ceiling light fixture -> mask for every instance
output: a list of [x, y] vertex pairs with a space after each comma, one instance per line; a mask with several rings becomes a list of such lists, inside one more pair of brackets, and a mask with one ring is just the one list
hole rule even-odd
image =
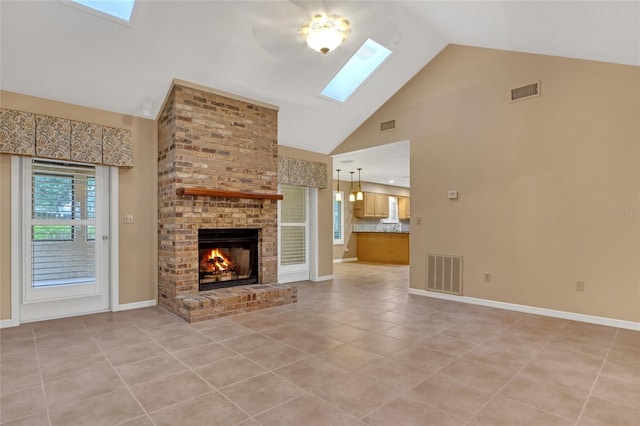
[[337, 189], [335, 199], [337, 201], [342, 201], [342, 195], [340, 191], [340, 177], [339, 172], [340, 174], [341, 169], [336, 169], [338, 177], [337, 178]]
[[349, 21], [341, 17], [321, 14], [323, 15], [315, 15], [308, 24], [308, 25], [302, 28], [301, 32], [307, 43], [313, 50], [326, 54], [338, 47], [341, 43], [345, 41], [350, 32], [350, 28]]
[[353, 174], [355, 173], [354, 171], [350, 171], [351, 177], [350, 193], [349, 197], [349, 201], [351, 202], [355, 202], [356, 198], [355, 194], [353, 190]]
[[358, 190], [356, 194], [356, 200], [360, 201], [363, 200], [363, 193], [361, 189], [361, 180], [360, 175], [362, 168], [357, 168], [358, 172]]

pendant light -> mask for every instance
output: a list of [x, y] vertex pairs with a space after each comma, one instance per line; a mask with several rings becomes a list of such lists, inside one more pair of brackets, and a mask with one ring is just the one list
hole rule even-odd
[[356, 196], [356, 200], [360, 201], [363, 200], [363, 193], [361, 189], [361, 180], [360, 176], [361, 170], [363, 168], [357, 168], [358, 172], [358, 190]]
[[337, 180], [337, 188], [335, 198], [336, 201], [342, 201], [342, 196], [340, 190], [340, 173], [341, 169], [336, 169], [338, 177]]
[[354, 194], [353, 187], [353, 174], [356, 172], [352, 171], [350, 172], [351, 176], [351, 180], [350, 191], [349, 200], [350, 202], [354, 202], [356, 199], [355, 192]]

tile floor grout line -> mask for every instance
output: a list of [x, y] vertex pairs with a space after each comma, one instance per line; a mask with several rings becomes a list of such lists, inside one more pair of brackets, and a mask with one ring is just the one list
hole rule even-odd
[[620, 331], [617, 327], [606, 354], [595, 377], [595, 378], [584, 402], [578, 417], [576, 421], [576, 425], [580, 422], [595, 388], [599, 380], [601, 374], [608, 359], [610, 353], [612, 349], [616, 338]]
[[[350, 414], [336, 406], [330, 402], [291, 381], [287, 378], [277, 373], [274, 369], [270, 369], [263, 365], [258, 363], [262, 367], [267, 368], [267, 372], [264, 372], [250, 378], [246, 378], [235, 383], [226, 385], [219, 389], [223, 389], [229, 386], [246, 381], [264, 374], [271, 373], [299, 388], [305, 393], [319, 399], [340, 411], [352, 417], [357, 420], [361, 419]], [[327, 350], [314, 354], [309, 354], [303, 351], [300, 351], [310, 355], [302, 359], [291, 362], [292, 363], [281, 365], [276, 368], [279, 369], [313, 358], [315, 358], [327, 352]], [[267, 409], [254, 415], [252, 418], [257, 421], [255, 417], [272, 410], [302, 396], [299, 395]], [[264, 336], [270, 338], [275, 341], [290, 346], [285, 343], [278, 340], [274, 339], [269, 336]], [[314, 333], [311, 331], [307, 330], [297, 327], [304, 331]], [[349, 343], [344, 343], [335, 347], [343, 346]], [[290, 347], [299, 351], [301, 350], [291, 346]], [[296, 327], [295, 325], [287, 323], [289, 325]], [[350, 373], [355, 374], [354, 372], [349, 371]], [[323, 337], [321, 334], [317, 336]], [[243, 356], [245, 355], [241, 354], [239, 355]], [[260, 331], [258, 333], [262, 334]], [[251, 360], [249, 361], [256, 362]]]
[[[310, 354], [300, 349], [294, 347], [288, 344], [277, 339], [271, 337], [262, 333], [262, 330], [254, 330], [254, 332], [244, 334], [227, 338], [223, 340], [215, 340], [212, 342], [217, 343], [241, 356], [246, 359], [270, 371], [272, 371], [268, 367], [260, 363], [249, 358], [244, 354], [239, 352], [228, 346], [224, 343], [225, 341], [240, 337], [246, 336], [250, 334], [258, 334], [275, 342], [286, 346], [299, 352], [309, 356], [307, 356], [299, 360], [294, 361], [288, 364], [282, 365], [277, 368], [281, 368], [302, 360], [315, 356], [315, 354]], [[248, 351], [248, 353], [253, 352], [259, 348]], [[212, 338], [203, 334], [207, 338], [211, 339]], [[276, 326], [269, 329], [275, 328], [280, 326]]]
[[[438, 368], [432, 372], [429, 372], [418, 367], [410, 364], [409, 365], [428, 374], [425, 378], [416, 384], [403, 391], [399, 391], [390, 399], [380, 406], [372, 410], [360, 418], [358, 419], [361, 421], [365, 418], [387, 405], [392, 401], [406, 394], [411, 390], [428, 380], [430, 378], [436, 375], [445, 368], [452, 363], [449, 363]], [[440, 408], [423, 401], [407, 397], [408, 398], [430, 408], [445, 412], [455, 418], [459, 419], [459, 417]], [[392, 356], [387, 357], [391, 360], [394, 357]]]
[[[499, 396], [502, 391], [511, 383], [516, 376], [520, 373], [529, 365], [530, 365], [537, 356], [544, 351], [551, 341], [549, 340], [536, 352], [529, 359], [527, 363], [520, 367], [509, 379], [505, 384], [496, 391], [486, 403], [481, 406], [467, 422], [468, 423], [472, 421], [489, 403]], [[546, 413], [547, 414], [565, 419], [567, 418], [558, 415], [546, 412], [546, 411], [525, 403], [503, 396], [505, 398], [515, 402]]]
[[[197, 398], [203, 395], [210, 393], [213, 391], [224, 398], [239, 409], [242, 413], [246, 414], [250, 418], [252, 418], [250, 414], [223, 393], [218, 388], [214, 386], [192, 368], [176, 356], [174, 352], [167, 351], [169, 355], [173, 356], [177, 361], [184, 365], [187, 369], [189, 371], [209, 386], [211, 387], [211, 391], [200, 394], [161, 408], [152, 412], [153, 413]], [[229, 350], [236, 353], [238, 355], [243, 356], [242, 354], [216, 341], [194, 329], [198, 333], [212, 340], [210, 343], [208, 343], [184, 349], [184, 351], [207, 345], [213, 343], [219, 344]], [[152, 337], [147, 335], [152, 340], [157, 344], [164, 348], [157, 340]], [[179, 353], [183, 351], [175, 351]]]
[[[125, 387], [129, 393], [134, 399], [138, 404], [143, 411], [146, 416], [151, 422], [155, 426], [156, 424], [148, 415], [147, 411], [140, 401], [133, 392], [129, 385], [126, 382], [109, 359], [106, 352], [103, 349], [95, 340], [90, 330], [87, 329], [87, 331], [94, 342], [104, 357], [106, 361], [114, 372], [118, 377]], [[132, 325], [140, 331], [142, 331], [137, 325], [132, 323]], [[131, 418], [127, 421], [132, 420]]]
[[[345, 279], [327, 286], [315, 286], [312, 290], [310, 286], [301, 285], [300, 299], [306, 307], [313, 308], [314, 313], [307, 316], [312, 320], [304, 324], [323, 324], [321, 320], [315, 322], [319, 318], [328, 320], [326, 323], [330, 323], [331, 320], [337, 323], [337, 326], [349, 326], [348, 324], [363, 320], [361, 325], [367, 326], [366, 321], [376, 320], [376, 318], [394, 324], [392, 327], [403, 326], [434, 321], [435, 324], [442, 322], [442, 319], [455, 318], [454, 315], [459, 314], [464, 318], [469, 318], [468, 325], [450, 323], [447, 329], [442, 329], [432, 334], [426, 333], [423, 336], [426, 340], [429, 336], [443, 336], [454, 340], [445, 340], [443, 344], [445, 345], [449, 342], [456, 343], [455, 340], [460, 340], [471, 344], [466, 351], [452, 350], [455, 355], [450, 355], [445, 351], [441, 352], [443, 348], [435, 349], [424, 345], [418, 345], [416, 342], [421, 339], [415, 337], [411, 339], [398, 339], [397, 337], [382, 334], [385, 330], [374, 331], [362, 329], [363, 332], [373, 340], [367, 342], [363, 340], [363, 348], [352, 343], [358, 339], [344, 342], [342, 340], [336, 346], [330, 347], [332, 341], [327, 342], [313, 338], [308, 341], [305, 339], [302, 342], [303, 347], [314, 348], [314, 350], [322, 349], [319, 353], [309, 353], [264, 333], [268, 333], [279, 325], [273, 325], [276, 320], [284, 325], [300, 328], [300, 331], [309, 335], [313, 334], [326, 338], [327, 335], [313, 327], [297, 327], [295, 317], [305, 319], [296, 315], [282, 318], [288, 318], [287, 322], [276, 318], [268, 318], [275, 315], [282, 315], [287, 313], [305, 315], [305, 309], [288, 309], [288, 310], [282, 310], [281, 307], [272, 308], [274, 311], [269, 313], [269, 315], [264, 317], [269, 321], [270, 327], [260, 329], [250, 328], [249, 333], [257, 337], [248, 345], [255, 351], [261, 347], [260, 345], [254, 348], [256, 342], [264, 342], [265, 345], [270, 346], [273, 340], [274, 346], [284, 351], [285, 354], [290, 354], [285, 347], [300, 352], [292, 352], [304, 357], [276, 367], [268, 368], [260, 362], [249, 359], [245, 354], [254, 351], [246, 351], [243, 354], [226, 345], [232, 344], [242, 350], [247, 345], [242, 343], [242, 336], [232, 336], [223, 340], [215, 340], [202, 332], [214, 330], [216, 326], [202, 329], [202, 330], [190, 327], [187, 333], [195, 332], [192, 339], [176, 341], [173, 345], [169, 338], [174, 337], [160, 335], [164, 327], [170, 335], [176, 329], [175, 324], [190, 326], [177, 317], [170, 325], [170, 321], [164, 317], [156, 316], [156, 312], [163, 315], [167, 312], [161, 311], [156, 307], [151, 310], [141, 310], [139, 315], [135, 313], [126, 316], [127, 320], [123, 325], [108, 326], [107, 324], [111, 322], [111, 317], [105, 316], [88, 317], [87, 321], [82, 322], [85, 328], [96, 331], [90, 331], [90, 338], [99, 349], [96, 354], [106, 357], [107, 351], [97, 344], [97, 337], [108, 336], [103, 343], [108, 350], [109, 355], [112, 347], [115, 351], [129, 346], [121, 346], [117, 338], [118, 333], [123, 331], [122, 342], [127, 345], [135, 339], [135, 332], [139, 332], [144, 341], [149, 343], [147, 346], [155, 345], [146, 350], [144, 343], [129, 354], [126, 351], [116, 355], [115, 362], [118, 360], [132, 359], [139, 348], [142, 351], [139, 356], [147, 357], [149, 354], [154, 354], [153, 356], [124, 364], [136, 364], [145, 360], [156, 359], [162, 355], [155, 355], [159, 351], [172, 356], [167, 358], [172, 365], [176, 358], [180, 364], [175, 364], [176, 367], [185, 368], [181, 373], [195, 374], [192, 380], [194, 384], [196, 381], [195, 377], [210, 385], [206, 387], [199, 385], [194, 388], [188, 386], [185, 389], [198, 390], [199, 387], [202, 388], [200, 394], [182, 401], [162, 407], [152, 412], [144, 410], [141, 414], [118, 425], [122, 425], [136, 419], [146, 418], [149, 424], [156, 424], [150, 417], [151, 414], [162, 410], [169, 410], [161, 416], [173, 415], [183, 408], [170, 408], [202, 396], [211, 394], [203, 399], [217, 401], [227, 407], [240, 417], [242, 414], [245, 418], [236, 422], [232, 422], [230, 416], [220, 420], [225, 424], [233, 423], [236, 425], [249, 423], [258, 425], [257, 416], [265, 415], [265, 420], [271, 418], [272, 415], [265, 415], [273, 410], [287, 418], [304, 419], [301, 415], [300, 407], [314, 407], [314, 410], [318, 409], [317, 403], [320, 407], [324, 406], [325, 413], [320, 418], [330, 418], [331, 412], [334, 410], [328, 407], [336, 407], [336, 412], [346, 413], [350, 419], [358, 419], [353, 421], [364, 426], [363, 422], [367, 416], [372, 416], [369, 422], [379, 421], [381, 419], [392, 419], [388, 416], [399, 416], [398, 418], [418, 419], [416, 413], [428, 413], [431, 409], [435, 419], [439, 415], [443, 418], [457, 419], [462, 424], [471, 425], [475, 418], [477, 420], [482, 418], [479, 415], [490, 403], [492, 408], [498, 408], [497, 402], [501, 400], [498, 398], [505, 398], [504, 403], [512, 404], [516, 413], [519, 404], [525, 411], [536, 410], [540, 416], [548, 415], [563, 419], [575, 425], [585, 420], [592, 420], [595, 412], [587, 404], [598, 392], [595, 392], [597, 388], [600, 393], [599, 387], [597, 387], [599, 380], [606, 377], [609, 378], [609, 371], [606, 363], [613, 360], [612, 354], [618, 359], [617, 338], [623, 336], [620, 329], [610, 327], [605, 333], [600, 330], [570, 326], [572, 322], [564, 321], [555, 324], [535, 320], [527, 325], [527, 321], [532, 318], [540, 318], [538, 315], [519, 314], [512, 317], [505, 315], [493, 315], [499, 311], [488, 310], [486, 316], [483, 310], [466, 310], [459, 303], [445, 302], [438, 304], [438, 308], [434, 310], [435, 304], [413, 303], [419, 296], [403, 295], [399, 291], [394, 295], [376, 296], [376, 291], [391, 292], [392, 290], [395, 292], [395, 285], [381, 281], [382, 285], [368, 289], [369, 284], [379, 284], [368, 278], [361, 280], [357, 273], [358, 269], [353, 268], [348, 270], [349, 273]], [[333, 349], [350, 345], [379, 355], [378, 360], [361, 366], [358, 371], [378, 362], [384, 362], [393, 358], [399, 351], [388, 354], [367, 350], [367, 343], [371, 348], [386, 348], [387, 342], [375, 340], [377, 336], [404, 342], [405, 344], [401, 350], [406, 349], [407, 347], [417, 347], [424, 350], [434, 351], [433, 355], [443, 353], [450, 357], [451, 362], [431, 372], [422, 370], [426, 377], [416, 385], [407, 390], [405, 385], [392, 386], [389, 392], [381, 392], [375, 399], [367, 398], [364, 393], [358, 392], [363, 385], [356, 386], [353, 391], [349, 390], [343, 397], [332, 396], [331, 392], [325, 391], [324, 395], [347, 408], [358, 412], [370, 411], [361, 417], [357, 417], [341, 410], [336, 406], [314, 394], [321, 386], [312, 386], [310, 389], [295, 384], [292, 380], [300, 382], [301, 383], [321, 384], [326, 381], [322, 386], [333, 383], [333, 377], [343, 377], [334, 373], [332, 369], [326, 371], [318, 364], [319, 369], [316, 374], [318, 374], [318, 380], [309, 381], [304, 379], [307, 367], [316, 365], [316, 359], [322, 359]], [[448, 378], [452, 383], [459, 383], [494, 395], [485, 395], [489, 399], [467, 420], [467, 415], [462, 418], [429, 403], [421, 401], [419, 398], [406, 400], [408, 404], [410, 400], [417, 411], [412, 414], [405, 413], [404, 403], [389, 404], [399, 398], [406, 398], [408, 392], [420, 384], [436, 375], [442, 375], [444, 370], [448, 368], [455, 362], [473, 362], [474, 364], [468, 364], [469, 367], [477, 366], [482, 369], [484, 365], [505, 372], [498, 375], [498, 378], [502, 378], [505, 382], [500, 386], [500, 381], [496, 383], [498, 386], [492, 386], [492, 377], [487, 378], [490, 382], [474, 381], [467, 383], [460, 380], [467, 380], [463, 376], [457, 378]], [[295, 396], [270, 407], [268, 401], [273, 401], [270, 397], [261, 406], [268, 408], [255, 415], [251, 415], [228, 398], [221, 390], [228, 387], [269, 373], [274, 375], [272, 379], [267, 380], [267, 383], [275, 382], [264, 390], [269, 392], [277, 389], [277, 380], [284, 380], [280, 383], [286, 387], [285, 383], [290, 383], [292, 389], [303, 389]], [[229, 368], [240, 368], [238, 365], [231, 362], [224, 363], [224, 360], [235, 356], [244, 364], [246, 362], [248, 365], [259, 365], [262, 371], [257, 375], [225, 385], [225, 387], [218, 388], [202, 378], [210, 377], [212, 381], [225, 381], [217, 379], [218, 376], [215, 369], [207, 367], [208, 364], [188, 366], [194, 363], [191, 361], [191, 355], [182, 355], [190, 350], [210, 345], [215, 351], [223, 354], [221, 357], [210, 357], [215, 360], [211, 364], [222, 361], [224, 366], [229, 366]], [[36, 338], [39, 374], [40, 374], [40, 384], [44, 392], [44, 371], [48, 372], [48, 378], [50, 373], [56, 374], [56, 377], [66, 373], [66, 366], [64, 370], [50, 370], [50, 368], [56, 368], [54, 364], [47, 364], [49, 349], [58, 339], [48, 337], [60, 335], [60, 345], [66, 344], [72, 344], [78, 341], [74, 336], [63, 334], [65, 328], [68, 329], [67, 324], [61, 322], [52, 323], [50, 327], [47, 323], [42, 323], [42, 328], [33, 329], [28, 333], [33, 339], [35, 334], [43, 333], [46, 339]], [[514, 397], [522, 399], [523, 402], [501, 395], [508, 386], [515, 384], [516, 376], [530, 378], [532, 386], [538, 388], [539, 383], [540, 389], [545, 389], [548, 386], [549, 392], [554, 395], [557, 388], [558, 391], [565, 389], [571, 391], [566, 394], [572, 400], [570, 406], [575, 408], [568, 411], [564, 409], [557, 410], [556, 405], [540, 403], [537, 398], [529, 396], [521, 398], [521, 396], [513, 395]], [[459, 331], [455, 331], [463, 336], [474, 336], [471, 324], [474, 318], [501, 331], [485, 337], [482, 341], [475, 343], [454, 336], [447, 336], [445, 331], [459, 325]], [[405, 371], [400, 370], [397, 375], [393, 367], [388, 374], [387, 369], [379, 369], [378, 373], [372, 371], [370, 376], [365, 375], [359, 376], [379, 384], [386, 390], [385, 380], [387, 383], [411, 383], [411, 374], [408, 375], [405, 382]], [[573, 386], [572, 381], [559, 381], [556, 376], [555, 370], [560, 372], [568, 368], [567, 374], [575, 371], [577, 379], [594, 377], [590, 389], [588, 380], [583, 387], [584, 380], [577, 380]], [[620, 365], [620, 372], [616, 372], [612, 377], [618, 378], [619, 374], [622, 374], [624, 378], [635, 384], [636, 375], [631, 367], [626, 366], [627, 363]], [[618, 394], [623, 391], [622, 389], [603, 398], [608, 405], [603, 405], [602, 409], [615, 408], [616, 399], [626, 400], [624, 393]], [[482, 347], [488, 341], [495, 338], [497, 335], [504, 334], [503, 343], [496, 341], [496, 345], [486, 344], [486, 349], [478, 352], [480, 361], [472, 359], [470, 354]], [[260, 321], [263, 317], [251, 316], [251, 312], [239, 322], [234, 322], [233, 325], [242, 325], [242, 322], [250, 321], [255, 327], [262, 327]], [[581, 354], [590, 354], [589, 350], [594, 350], [599, 353], [598, 357], [587, 357], [577, 366], [571, 363], [571, 355], [577, 358]], [[292, 329], [295, 332], [289, 335], [284, 331], [279, 336], [294, 345], [299, 345], [298, 332]], [[527, 332], [533, 332], [531, 344], [527, 344], [527, 351], [520, 351], [519, 342], [521, 337], [527, 336]], [[290, 361], [282, 356], [272, 357], [279, 352], [268, 351], [267, 355], [275, 362], [265, 361], [268, 365], [276, 365], [279, 362]], [[196, 332], [207, 337], [207, 343], [186, 348], [181, 342], [184, 341], [186, 346], [201, 340], [195, 336]], [[614, 336], [607, 347], [594, 346], [588, 342], [600, 342], [605, 340], [601, 338]], [[43, 420], [46, 415], [51, 426], [51, 419], [48, 404], [45, 404], [46, 413], [43, 410], [38, 412], [37, 417], [41, 416]], [[141, 394], [142, 397], [157, 398], [157, 392], [154, 391], [154, 386], [148, 386], [149, 394]], [[434, 388], [434, 392], [444, 392], [443, 398], [447, 396], [446, 382]], [[161, 345], [155, 347], [159, 339], [168, 338], [165, 340], [172, 349], [171, 352]], [[540, 367], [546, 369], [552, 368], [544, 374], [528, 374], [534, 371], [530, 369]], [[353, 299], [355, 302], [359, 302], [357, 309], [349, 310], [346, 301]], [[372, 314], [377, 311], [379, 315], [388, 313], [395, 320], [389, 321], [383, 317], [377, 318]], [[366, 409], [361, 411], [347, 404], [352, 399], [358, 405], [362, 405]], [[405, 303], [398, 303], [398, 307], [383, 303], [383, 300], [389, 299]], [[504, 356], [506, 364], [502, 365], [499, 356], [497, 366], [490, 363], [496, 362], [494, 355]], [[185, 426], [193, 426], [193, 419], [190, 424], [188, 415], [181, 421]], [[251, 400], [237, 399], [251, 410]], [[513, 413], [496, 413], [498, 418], [509, 418]], [[86, 352], [85, 349], [89, 349], [79, 345], [72, 353]], [[133, 385], [129, 386], [118, 373], [120, 379], [131, 394]], [[582, 364], [589, 374], [578, 374]], [[74, 416], [83, 410], [82, 403], [72, 409], [78, 409]], [[568, 419], [566, 416], [568, 412], [571, 416], [579, 415], [577, 420]], [[115, 371], [116, 368], [108, 357], [107, 360], [110, 368]], [[131, 339], [130, 336], [124, 336], [130, 327], [133, 334]], [[620, 355], [624, 361], [628, 358], [628, 354], [620, 352]], [[345, 358], [344, 361], [353, 363], [357, 358]], [[285, 368], [302, 362], [302, 367]], [[581, 393], [587, 394], [580, 407]], [[291, 403], [298, 398], [305, 398], [300, 403]], [[541, 405], [547, 408], [541, 409], [529, 404]], [[250, 389], [254, 387], [245, 385], [239, 389]], [[416, 316], [415, 314], [422, 310], [426, 314]], [[546, 410], [550, 409], [563, 415], [554, 414]], [[403, 311], [403, 308], [413, 313], [411, 316]], [[279, 374], [288, 374], [292, 381]], [[390, 348], [395, 348], [396, 344], [389, 343]], [[510, 365], [516, 368], [502, 370]], [[380, 395], [384, 403], [377, 402]], [[150, 334], [157, 334], [156, 339], [151, 337]], [[540, 395], [540, 399], [545, 397], [546, 392]], [[56, 408], [53, 405], [51, 411], [55, 413]], [[197, 374], [196, 369], [201, 372], [204, 376]], [[171, 388], [171, 380], [167, 381], [170, 389]], [[626, 345], [626, 339], [619, 342]], [[118, 317], [114, 317], [114, 324], [121, 321], [115, 321]], [[357, 372], [349, 371], [349, 374], [357, 374]], [[286, 392], [280, 394], [281, 397], [287, 395]], [[438, 402], [427, 398], [431, 403]], [[209, 348], [201, 349], [200, 352], [206, 351]], [[604, 357], [599, 360], [603, 362], [597, 363], [599, 357]], [[247, 370], [250, 372], [255, 369], [253, 367]], [[484, 332], [493, 330], [485, 330], [484, 328], [480, 331]], [[167, 370], [155, 371], [155, 374]], [[414, 359], [419, 364], [419, 357]], [[484, 388], [477, 387], [478, 384], [484, 386]], [[371, 304], [366, 304], [367, 300], [371, 301]], [[11, 335], [16, 337], [22, 333]], [[101, 320], [105, 319], [104, 324], [101, 324]], [[236, 338], [238, 339], [231, 343], [231, 340]], [[517, 382], [526, 385], [527, 382]], [[604, 417], [601, 421], [606, 422], [607, 421]], [[633, 339], [636, 335], [629, 335]], [[15, 346], [18, 349], [22, 348], [18, 345]], [[218, 399], [218, 395], [225, 399]], [[192, 406], [196, 403], [192, 402], [189, 405]], [[397, 323], [401, 318], [403, 322]], [[455, 344], [452, 349], [457, 349]], [[337, 322], [334, 318], [340, 318]], [[607, 375], [604, 375], [604, 371], [607, 371]], [[246, 373], [238, 373], [239, 376]], [[46, 395], [43, 393], [46, 403]], [[35, 414], [27, 415], [26, 418]], [[180, 397], [180, 395], [175, 395], [174, 397]], [[438, 338], [434, 337], [437, 343]], [[531, 348], [534, 351], [528, 352]], [[518, 357], [509, 354], [519, 355]], [[494, 394], [493, 390], [498, 389]], [[468, 396], [473, 400], [472, 395]], [[402, 421], [395, 423], [402, 424]], [[366, 309], [368, 305], [371, 309]], [[522, 343], [527, 343], [525, 339]], [[583, 352], [579, 348], [585, 349]], [[439, 405], [449, 407], [449, 405]], [[577, 414], [579, 409], [581, 414]], [[394, 314], [403, 315], [402, 317]], [[358, 317], [361, 319], [352, 319]], [[485, 386], [485, 383], [488, 383], [488, 386]], [[322, 315], [321, 312], [327, 313]], [[219, 326], [223, 326], [221, 322]], [[263, 340], [263, 338], [271, 340]], [[419, 355], [419, 351], [415, 353]], [[124, 319], [124, 316], [119, 316]], [[566, 364], [565, 368], [563, 362]]]
[[[340, 412], [345, 414], [357, 420], [361, 419], [347, 412], [330, 402], [318, 395], [316, 395], [310, 390], [306, 389], [299, 385], [298, 385], [287, 378], [278, 374], [274, 371], [270, 371], [272, 373], [293, 385], [302, 390], [304, 394], [318, 399], [334, 408]], [[294, 397], [275, 406], [254, 415], [254, 417], [265, 413], [275, 409], [286, 404], [287, 403], [292, 401], [303, 396], [304, 395], [299, 395]], [[318, 389], [327, 385], [327, 384], [315, 388]]]
[[47, 397], [44, 382], [41, 365], [39, 352], [38, 349], [38, 345], [35, 333], [35, 326], [32, 330], [33, 336], [34, 348], [36, 352], [36, 357], [38, 365], [38, 370], [40, 378], [41, 388], [43, 393], [43, 397], [48, 421], [50, 426], [54, 426], [53, 425], [51, 418], [49, 409], [49, 405], [47, 401]]

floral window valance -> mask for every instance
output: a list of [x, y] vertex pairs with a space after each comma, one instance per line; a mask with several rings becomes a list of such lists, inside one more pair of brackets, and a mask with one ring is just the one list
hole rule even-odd
[[132, 134], [130, 130], [116, 128], [27, 112], [5, 109], [0, 109], [0, 153], [66, 160], [122, 167], [133, 167], [132, 146]]
[[285, 157], [278, 157], [278, 183], [284, 184], [322, 188], [327, 188], [327, 166], [325, 163], [315, 162]]

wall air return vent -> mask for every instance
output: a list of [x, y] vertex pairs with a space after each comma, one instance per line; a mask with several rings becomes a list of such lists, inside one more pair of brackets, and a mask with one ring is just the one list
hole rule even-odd
[[395, 120], [391, 120], [384, 122], [380, 123], [380, 131], [382, 132], [394, 130], [396, 128], [396, 124]]
[[518, 101], [540, 96], [540, 81], [511, 89], [510, 94], [510, 102]]
[[434, 291], [438, 292], [458, 295], [462, 295], [462, 263], [463, 257], [459, 256], [432, 254], [428, 254], [426, 265], [426, 289], [429, 291]]

